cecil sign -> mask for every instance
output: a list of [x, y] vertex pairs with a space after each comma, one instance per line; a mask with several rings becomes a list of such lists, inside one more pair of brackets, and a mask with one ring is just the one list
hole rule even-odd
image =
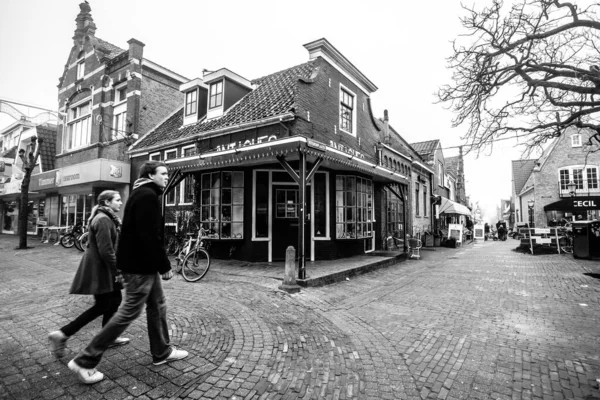
[[598, 205], [600, 205], [600, 201], [597, 200], [599, 199], [593, 198], [586, 198], [584, 199], [573, 199], [573, 207], [574, 209], [583, 210], [592, 210], [599, 209]]

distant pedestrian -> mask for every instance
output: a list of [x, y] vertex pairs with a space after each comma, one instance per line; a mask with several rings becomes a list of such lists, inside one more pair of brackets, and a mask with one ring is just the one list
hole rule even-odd
[[154, 365], [160, 365], [170, 361], [183, 359], [188, 355], [187, 351], [177, 349], [171, 345], [168, 332], [166, 299], [163, 292], [161, 280], [170, 280], [173, 276], [170, 263], [163, 246], [162, 237], [163, 224], [159, 197], [168, 183], [168, 172], [165, 164], [158, 161], [148, 161], [141, 167], [139, 178], [135, 181], [132, 192], [125, 207], [122, 231], [119, 241], [117, 256], [117, 266], [123, 273], [125, 289], [125, 300], [111, 320], [92, 340], [87, 347], [68, 363], [68, 367], [75, 372], [82, 383], [91, 384], [101, 381], [105, 375], [95, 369], [107, 348], [142, 312], [146, 305], [147, 325], [151, 353]]
[[[72, 294], [94, 295], [95, 304], [74, 320], [58, 330], [50, 333], [48, 337], [52, 353], [58, 358], [63, 357], [65, 352], [66, 343], [68, 339], [86, 325], [98, 317], [103, 315], [102, 326], [105, 326], [118, 309], [122, 299], [121, 293], [123, 277], [117, 269], [116, 254], [116, 247], [119, 233], [121, 229], [121, 219], [115, 214], [120, 211], [122, 203], [120, 194], [116, 191], [106, 189], [98, 197], [98, 204], [93, 208], [88, 222], [89, 228], [89, 242], [78, 268], [70, 290]], [[128, 343], [129, 339], [120, 337], [116, 337], [111, 345], [120, 345]]]

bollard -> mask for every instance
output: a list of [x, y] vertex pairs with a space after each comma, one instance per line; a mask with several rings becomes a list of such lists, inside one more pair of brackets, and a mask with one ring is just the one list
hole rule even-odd
[[296, 280], [296, 276], [297, 272], [295, 260], [295, 250], [293, 246], [289, 246], [286, 250], [285, 266], [284, 279], [282, 285], [279, 286], [279, 289], [283, 290], [289, 293], [296, 293], [300, 292], [300, 286], [297, 285]]

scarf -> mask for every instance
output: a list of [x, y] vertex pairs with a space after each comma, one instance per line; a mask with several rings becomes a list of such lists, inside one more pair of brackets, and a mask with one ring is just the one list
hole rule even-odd
[[148, 178], [138, 178], [134, 183], [132, 191], [143, 185], [149, 183], [154, 182], [150, 179]]
[[88, 226], [89, 226], [94, 218], [97, 214], [98, 212], [102, 212], [109, 216], [115, 225], [118, 233], [122, 232], [121, 231], [122, 220], [121, 222], [121, 220], [110, 207], [98, 205], [96, 205], [92, 210], [91, 215], [88, 221]]

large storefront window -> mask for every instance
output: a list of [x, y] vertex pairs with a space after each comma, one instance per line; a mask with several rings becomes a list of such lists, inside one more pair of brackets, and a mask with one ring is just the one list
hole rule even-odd
[[336, 176], [336, 238], [341, 239], [352, 239], [368, 237], [372, 237], [373, 205], [373, 186], [371, 180], [366, 179], [354, 176]]
[[71, 226], [79, 224], [86, 225], [91, 214], [91, 210], [93, 207], [93, 195], [82, 194], [80, 195], [63, 195], [61, 201], [61, 215], [60, 222], [61, 226]]
[[269, 171], [257, 171], [255, 183], [256, 188], [255, 199], [255, 220], [254, 236], [257, 238], [268, 238], [269, 208]]
[[392, 194], [388, 193], [387, 212], [386, 236], [392, 240], [388, 240], [388, 250], [398, 250], [403, 248], [404, 232], [404, 205], [403, 201], [399, 199]]
[[243, 233], [244, 185], [244, 172], [223, 171], [203, 174], [201, 176], [201, 222], [203, 228], [209, 230], [210, 237], [222, 239], [243, 239]]
[[327, 176], [324, 174], [316, 173], [313, 179], [314, 201], [314, 237], [326, 237], [327, 233], [326, 224], [327, 217], [326, 212], [326, 180]]

